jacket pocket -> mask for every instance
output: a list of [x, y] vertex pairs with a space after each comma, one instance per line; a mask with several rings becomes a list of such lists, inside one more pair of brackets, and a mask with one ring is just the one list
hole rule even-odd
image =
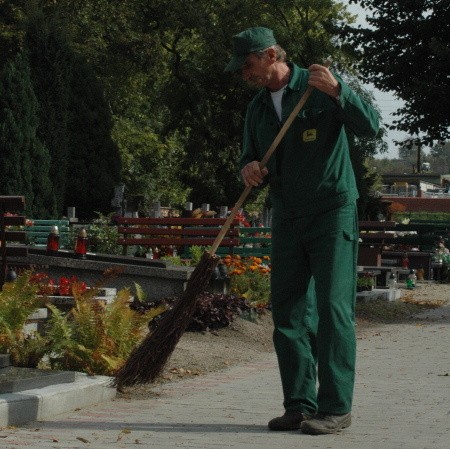
[[348, 241], [353, 241], [357, 239], [357, 238], [356, 234], [345, 230], [343, 231], [344, 239]]

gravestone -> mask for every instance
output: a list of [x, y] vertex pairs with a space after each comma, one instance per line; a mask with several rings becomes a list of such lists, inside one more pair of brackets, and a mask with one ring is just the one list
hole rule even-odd
[[30, 368], [25, 368], [8, 366], [6, 367], [0, 368], [0, 394], [10, 393], [14, 393], [27, 390], [46, 387], [52, 385], [64, 383], [70, 383], [74, 382], [76, 373], [73, 371], [59, 371], [45, 370]]
[[10, 354], [0, 354], [0, 394], [13, 393], [38, 388], [42, 388], [51, 385], [65, 383], [70, 383], [74, 382], [76, 373], [72, 371], [56, 371], [17, 367], [11, 366]]

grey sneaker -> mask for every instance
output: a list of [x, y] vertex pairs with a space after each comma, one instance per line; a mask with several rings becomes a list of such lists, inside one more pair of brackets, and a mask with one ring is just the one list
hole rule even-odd
[[312, 419], [306, 420], [301, 423], [301, 431], [306, 434], [316, 435], [325, 434], [333, 434], [351, 425], [351, 413], [341, 415], [337, 415], [317, 414]]
[[302, 421], [306, 419], [305, 415], [299, 411], [286, 411], [284, 415], [280, 417], [275, 418], [269, 421], [268, 426], [270, 430], [275, 430], [279, 431], [288, 430], [299, 430]]

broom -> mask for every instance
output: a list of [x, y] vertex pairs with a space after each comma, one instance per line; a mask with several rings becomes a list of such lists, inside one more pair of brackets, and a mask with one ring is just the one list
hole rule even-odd
[[[247, 186], [237, 201], [209, 250], [205, 251], [189, 279], [185, 290], [172, 309], [167, 312], [153, 332], [148, 334], [140, 344], [131, 353], [124, 365], [117, 371], [112, 384], [120, 390], [124, 387], [152, 382], [159, 376], [178, 342], [191, 320], [195, 309], [198, 294], [205, 290], [210, 280], [212, 272], [217, 265], [220, 258], [215, 253], [226, 234], [238, 211], [251, 191], [252, 186]], [[306, 102], [314, 88], [309, 85], [306, 90], [282, 127], [259, 164], [260, 168], [264, 168], [295, 118]]]

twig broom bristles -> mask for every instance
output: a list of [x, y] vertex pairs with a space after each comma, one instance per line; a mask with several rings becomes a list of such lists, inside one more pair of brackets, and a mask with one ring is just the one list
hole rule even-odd
[[191, 320], [196, 304], [196, 298], [198, 294], [204, 291], [211, 277], [212, 273], [220, 257], [205, 252], [189, 279], [187, 286], [182, 296], [165, 315], [153, 332], [148, 334], [140, 344], [133, 350], [124, 366], [116, 373], [114, 384], [120, 389], [125, 386], [153, 382], [161, 372], [179, 340]]
[[[154, 381], [161, 373], [179, 340], [192, 319], [196, 304], [198, 295], [204, 291], [220, 258], [215, 254], [221, 242], [226, 234], [238, 211], [251, 191], [252, 187], [248, 185], [242, 193], [231, 212], [209, 251], [205, 251], [200, 261], [192, 273], [184, 292], [173, 308], [169, 310], [153, 332], [149, 334], [132, 352], [123, 367], [119, 369], [112, 383], [119, 389], [126, 386], [146, 383]], [[308, 87], [282, 127], [259, 165], [261, 169], [265, 166], [293, 121], [309, 97], [314, 88]]]

